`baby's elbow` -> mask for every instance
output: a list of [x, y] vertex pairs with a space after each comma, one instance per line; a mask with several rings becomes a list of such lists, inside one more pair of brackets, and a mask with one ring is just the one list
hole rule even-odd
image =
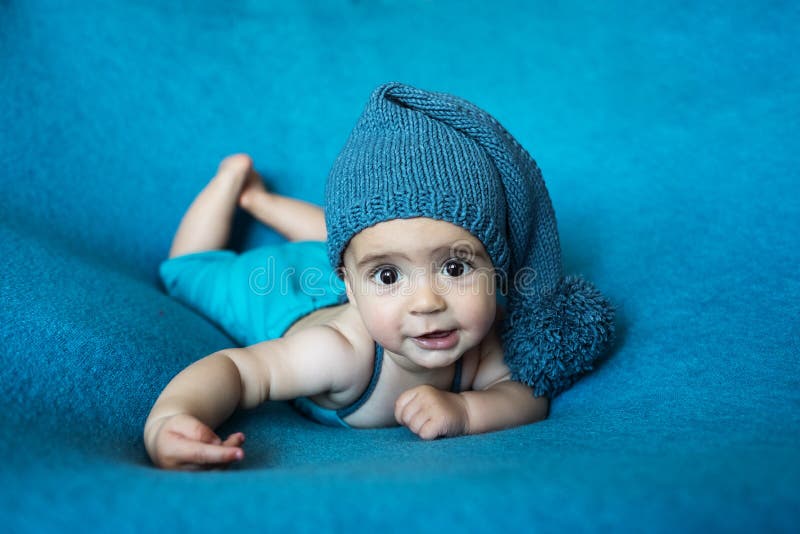
[[514, 402], [519, 405], [524, 407], [525, 419], [527, 424], [538, 422], [547, 419], [549, 414], [550, 400], [548, 396], [535, 396], [533, 389], [525, 383], [509, 380], [501, 386], [513, 390]]
[[268, 383], [261, 383], [260, 381], [244, 379], [244, 377], [241, 382], [241, 395], [239, 407], [243, 409], [251, 409], [257, 407], [265, 402], [269, 399], [269, 387]]
[[246, 409], [257, 407], [269, 399], [269, 382], [268, 371], [259, 365], [256, 357], [245, 349], [232, 349], [218, 354], [227, 359], [235, 372], [239, 395], [239, 408]]
[[550, 399], [545, 396], [540, 397], [532, 397], [531, 423], [539, 422], [547, 419], [549, 415]]

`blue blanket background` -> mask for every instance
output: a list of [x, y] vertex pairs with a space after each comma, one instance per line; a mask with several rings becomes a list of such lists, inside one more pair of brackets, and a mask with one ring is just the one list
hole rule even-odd
[[[5, 531], [175, 529], [377, 527], [387, 530], [461, 528], [472, 531], [513, 526], [543, 530], [796, 529], [800, 517], [800, 326], [798, 320], [800, 241], [798, 24], [800, 9], [792, 2], [608, 2], [590, 8], [586, 2], [356, 2], [92, 1], [0, 0], [0, 388], [0, 521]], [[316, 425], [279, 403], [238, 415], [222, 430], [247, 432], [247, 461], [231, 471], [195, 474], [163, 472], [149, 466], [140, 438], [143, 421], [160, 390], [180, 368], [231, 342], [205, 320], [163, 295], [155, 274], [186, 207], [229, 152], [249, 152], [273, 189], [320, 203], [325, 176], [374, 86], [391, 79], [466, 97], [495, 115], [533, 154], [543, 171], [558, 216], [566, 271], [584, 273], [618, 305], [617, 346], [597, 370], [554, 401], [548, 421], [487, 435], [423, 442], [405, 429], [346, 431]], [[242, 247], [280, 239], [242, 217], [236, 241]]]

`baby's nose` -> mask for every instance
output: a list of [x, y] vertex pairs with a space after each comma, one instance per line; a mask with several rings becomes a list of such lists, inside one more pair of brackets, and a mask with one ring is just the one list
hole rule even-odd
[[416, 286], [411, 297], [410, 312], [416, 314], [428, 314], [443, 311], [447, 308], [446, 302], [441, 293], [432, 285], [427, 277], [420, 276], [417, 280]]

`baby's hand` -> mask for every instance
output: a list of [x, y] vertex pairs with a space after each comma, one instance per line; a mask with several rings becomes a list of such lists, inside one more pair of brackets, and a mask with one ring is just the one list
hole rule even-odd
[[430, 440], [442, 436], [452, 437], [468, 433], [468, 415], [463, 397], [454, 393], [442, 391], [428, 385], [423, 385], [405, 391], [397, 400], [395, 404], [395, 417], [398, 423], [407, 427], [416, 434], [423, 439]]
[[206, 425], [190, 415], [178, 414], [154, 421], [154, 434], [151, 439], [146, 439], [147, 448], [153, 462], [158, 466], [166, 469], [195, 470], [221, 468], [233, 462], [243, 459], [244, 453], [241, 446], [245, 438], [243, 433], [232, 434], [224, 442]]

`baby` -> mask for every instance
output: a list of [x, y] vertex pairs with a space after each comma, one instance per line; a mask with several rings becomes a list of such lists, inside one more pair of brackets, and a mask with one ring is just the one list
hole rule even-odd
[[[268, 400], [291, 400], [299, 411], [321, 423], [354, 429], [403, 425], [423, 439], [487, 432], [539, 421], [547, 416], [550, 399], [572, 384], [608, 346], [613, 335], [613, 313], [606, 299], [583, 279], [562, 277], [557, 230], [550, 200], [535, 162], [495, 119], [469, 102], [448, 94], [427, 92], [395, 82], [377, 88], [328, 176], [325, 212], [307, 203], [268, 193], [245, 154], [224, 159], [217, 175], [198, 196], [182, 220], [161, 273], [168, 292], [214, 321], [244, 347], [219, 351], [187, 367], [168, 384], [156, 402], [145, 424], [144, 442], [155, 465], [175, 469], [218, 468], [242, 459], [244, 435], [236, 432], [223, 440], [213, 431], [238, 408], [252, 408]], [[224, 250], [237, 205], [286, 236], [291, 242], [237, 254]], [[498, 313], [498, 292], [507, 300], [506, 313]]]

